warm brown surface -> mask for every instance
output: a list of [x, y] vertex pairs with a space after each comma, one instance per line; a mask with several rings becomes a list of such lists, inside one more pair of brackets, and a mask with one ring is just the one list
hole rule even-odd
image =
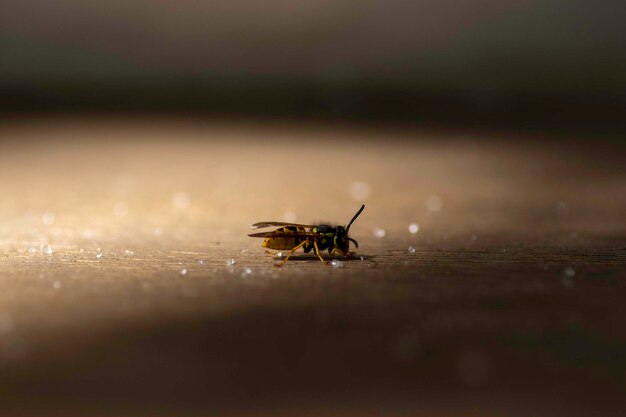
[[[619, 415], [626, 403], [626, 282], [626, 177], [624, 148], [614, 144], [489, 135], [399, 131], [391, 128], [376, 129], [171, 121], [144, 122], [24, 120], [0, 125], [0, 408], [6, 415], [203, 415], [218, 409], [231, 415]], [[303, 255], [279, 270], [260, 248], [260, 241], [245, 237], [251, 222], [282, 219], [286, 212], [296, 212], [299, 223], [322, 219], [346, 223], [360, 204], [349, 192], [355, 181], [367, 182], [371, 189], [366, 209], [352, 229], [363, 257], [335, 269]], [[384, 239], [373, 237], [376, 226], [387, 230]], [[406, 229], [412, 221], [421, 225], [415, 236]], [[441, 199], [442, 209], [432, 212], [433, 200]], [[41, 252], [49, 243], [52, 255]]]

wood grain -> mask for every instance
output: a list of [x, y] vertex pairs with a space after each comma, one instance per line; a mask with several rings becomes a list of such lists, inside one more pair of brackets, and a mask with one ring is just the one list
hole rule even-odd
[[[185, 120], [27, 119], [0, 126], [0, 408], [9, 415], [354, 415], [619, 415], [623, 410], [626, 379], [626, 221], [626, 156], [622, 144], [503, 134], [414, 130], [404, 128]], [[275, 268], [257, 239], [247, 238], [252, 222], [284, 219], [286, 212], [295, 213], [298, 222], [331, 221], [345, 224], [361, 203], [350, 194], [354, 182], [365, 182], [370, 188], [365, 210], [350, 232], [360, 242], [359, 257], [330, 268], [309, 255], [297, 255], [283, 268]], [[374, 237], [374, 227], [386, 230], [385, 238]], [[421, 226], [415, 235], [408, 232], [410, 222]]]

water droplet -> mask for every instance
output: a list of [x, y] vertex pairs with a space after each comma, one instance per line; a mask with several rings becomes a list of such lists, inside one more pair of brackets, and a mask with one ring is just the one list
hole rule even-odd
[[376, 228], [373, 229], [373, 233], [376, 238], [383, 238], [386, 236], [386, 232], [384, 229], [376, 227]]
[[233, 258], [231, 258], [226, 261], [227, 266], [234, 266], [236, 264], [236, 260]]
[[55, 217], [53, 213], [49, 212], [45, 212], [42, 216], [42, 223], [45, 225], [50, 225], [54, 224], [55, 220]]
[[332, 260], [330, 263], [331, 266], [335, 268], [343, 268], [345, 266], [344, 263], [344, 262], [337, 260]]
[[241, 254], [245, 254], [249, 252], [248, 251], [247, 249], [243, 249], [242, 251], [241, 249]]
[[200, 260], [199, 259], [198, 264], [203, 265], [204, 264], [204, 260]]
[[360, 256], [360, 260], [363, 261], [365, 260], [364, 256]]
[[371, 188], [366, 182], [358, 181], [351, 184], [350, 189], [350, 193], [353, 199], [357, 201], [363, 202], [363, 201], [367, 200], [371, 193]]
[[420, 227], [419, 224], [415, 223], [411, 223], [408, 227], [408, 229], [411, 234], [415, 234], [419, 231]]
[[119, 217], [123, 217], [127, 215], [128, 213], [128, 205], [124, 202], [117, 202], [114, 206], [113, 211], [114, 215]]
[[245, 268], [244, 271], [244, 273], [249, 275], [252, 274], [252, 269], [250, 268]]
[[128, 250], [125, 250], [125, 255], [129, 256], [134, 255], [134, 251], [130, 250], [126, 249]]
[[62, 283], [61, 282], [57, 280], [58, 281], [54, 281], [53, 286], [54, 289], [60, 289], [62, 287]]
[[283, 216], [283, 220], [286, 222], [291, 223], [295, 222], [297, 218], [296, 213], [291, 211], [286, 211]]
[[576, 274], [575, 268], [571, 267], [566, 267], [562, 272], [561, 282], [564, 287], [569, 289], [573, 287], [574, 285], [574, 281], [573, 279]]
[[53, 250], [51, 246], [49, 245], [42, 245], [41, 248], [42, 253], [49, 256], [53, 254]]
[[188, 269], [186, 268], [182, 268], [179, 272], [180, 275], [182, 276], [186, 276], [188, 273]]
[[416, 248], [415, 248], [411, 246], [408, 248], [408, 252], [410, 253], [414, 253], [416, 252]]
[[574, 268], [572, 267], [567, 267], [563, 270], [563, 274], [565, 277], [572, 278], [576, 275], [576, 272]]
[[103, 256], [103, 254], [100, 248], [98, 248], [96, 252], [96, 256], [95, 254], [96, 259], [101, 259]]
[[37, 248], [35, 247], [31, 247], [28, 249], [28, 253], [30, 254], [34, 254], [37, 253]]
[[443, 202], [441, 198], [437, 195], [433, 195], [428, 197], [426, 204], [428, 211], [433, 212], [437, 212], [441, 210], [443, 206]]
[[172, 202], [173, 206], [177, 209], [185, 209], [191, 206], [191, 197], [187, 194], [183, 192], [179, 192], [174, 195]]

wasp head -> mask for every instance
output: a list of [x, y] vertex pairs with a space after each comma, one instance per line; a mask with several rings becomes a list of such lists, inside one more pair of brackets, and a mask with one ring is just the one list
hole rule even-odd
[[349, 245], [351, 240], [358, 249], [358, 242], [348, 236], [348, 232], [352, 224], [361, 213], [364, 209], [364, 204], [353, 217], [346, 227], [341, 226], [337, 226], [335, 232], [335, 236], [334, 243], [336, 248], [347, 254], [349, 253]]
[[349, 250], [349, 239], [347, 235], [347, 229], [342, 226], [337, 226], [335, 229], [334, 243], [334, 247], [346, 254]]

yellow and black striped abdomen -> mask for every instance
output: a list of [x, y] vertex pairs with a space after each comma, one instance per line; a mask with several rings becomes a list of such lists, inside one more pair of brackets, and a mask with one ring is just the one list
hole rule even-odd
[[287, 226], [274, 230], [271, 235], [265, 238], [261, 247], [277, 250], [288, 250], [292, 249], [307, 239], [305, 235], [306, 230], [304, 227], [296, 226]]

